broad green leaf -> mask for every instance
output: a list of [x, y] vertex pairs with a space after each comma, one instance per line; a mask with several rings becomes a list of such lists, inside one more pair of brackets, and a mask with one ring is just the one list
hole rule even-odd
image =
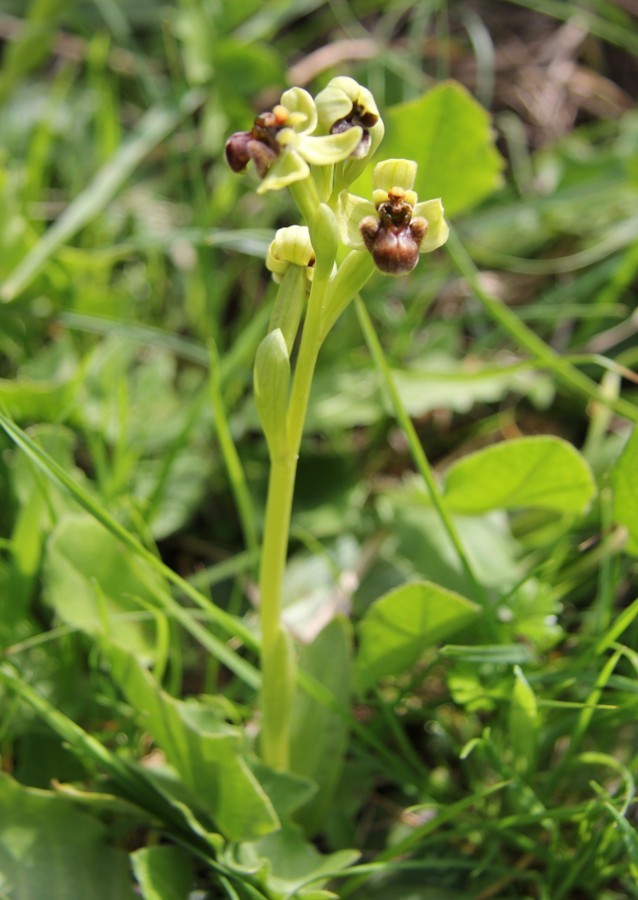
[[134, 873], [139, 883], [144, 900], [188, 900], [193, 880], [193, 870], [192, 859], [177, 847], [167, 846], [153, 846], [143, 848], [131, 854], [131, 861]]
[[594, 480], [588, 465], [575, 448], [564, 440], [551, 436], [535, 436], [511, 440], [488, 447], [461, 459], [447, 471], [444, 481], [444, 495], [447, 508], [452, 512], [468, 515], [480, 514], [497, 509], [512, 509], [524, 507], [536, 507], [567, 513], [583, 513], [592, 500], [595, 490]]
[[[334, 793], [341, 772], [348, 741], [348, 726], [342, 716], [318, 702], [304, 691], [297, 691], [293, 708], [290, 747], [291, 771], [310, 777], [317, 783], [319, 790], [309, 803], [305, 805], [295, 818], [311, 837], [318, 830], [334, 799]], [[299, 661], [300, 668], [317, 679], [345, 709], [350, 708], [352, 637], [350, 622], [340, 617], [332, 620], [311, 644], [302, 649]]]
[[108, 845], [106, 830], [99, 820], [78, 810], [70, 800], [51, 792], [25, 787], [2, 773], [0, 777], [0, 896], [5, 900], [34, 900], [40, 898], [51, 900], [120, 900], [133, 897], [127, 854]]
[[622, 453], [611, 472], [611, 479], [614, 490], [614, 518], [617, 523], [625, 526], [628, 532], [627, 551], [633, 555], [638, 556], [638, 430], [634, 430]]
[[358, 686], [364, 689], [384, 676], [400, 674], [415, 664], [427, 648], [439, 643], [466, 626], [480, 614], [480, 607], [458, 594], [427, 581], [405, 584], [380, 598], [369, 609], [360, 623], [360, 648], [357, 660], [357, 674]]
[[105, 528], [94, 520], [82, 515], [68, 515], [61, 520], [48, 542], [45, 559], [44, 591], [46, 600], [54, 609], [61, 620], [91, 634], [102, 634], [113, 637], [137, 654], [152, 659], [155, 651], [154, 630], [151, 623], [138, 620], [141, 612], [157, 607], [156, 594], [165, 590], [162, 579], [143, 562], [132, 554]]
[[[384, 158], [405, 158], [414, 160], [419, 164], [415, 187], [419, 200], [441, 197], [447, 217], [455, 216], [477, 204], [501, 185], [503, 162], [494, 144], [494, 136], [488, 114], [461, 84], [449, 81], [439, 85], [418, 99], [394, 106], [384, 116], [386, 132], [381, 148]], [[371, 198], [371, 174], [369, 170], [353, 186], [352, 193]]]
[[268, 833], [277, 827], [278, 821], [270, 802], [243, 756], [244, 740], [242, 733], [219, 719], [215, 712], [194, 701], [180, 702], [162, 691], [151, 675], [124, 649], [111, 644], [108, 651], [113, 676], [131, 705], [143, 716], [144, 724], [192, 794], [193, 803], [208, 811], [219, 830], [230, 840], [250, 840]]
[[342, 850], [324, 855], [305, 839], [298, 827], [284, 826], [279, 830], [252, 844], [244, 844], [239, 848], [237, 856], [241, 862], [255, 866], [261, 861], [267, 874], [267, 886], [276, 898], [303, 898], [307, 900], [321, 896], [335, 896], [331, 894], [317, 894], [330, 876], [355, 863], [360, 854], [355, 850]]

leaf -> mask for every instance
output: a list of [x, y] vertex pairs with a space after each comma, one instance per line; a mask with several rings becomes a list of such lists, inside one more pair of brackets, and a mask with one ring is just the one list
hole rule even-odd
[[278, 827], [278, 821], [270, 802], [243, 756], [244, 737], [240, 731], [221, 721], [213, 711], [194, 701], [180, 702], [162, 691], [150, 674], [123, 648], [111, 644], [108, 651], [113, 676], [131, 705], [144, 716], [145, 726], [166, 755], [167, 760], [177, 771], [192, 795], [192, 804], [208, 811], [220, 831], [230, 840], [248, 840], [260, 837]]
[[[334, 801], [334, 794], [341, 772], [348, 741], [348, 724], [338, 713], [317, 701], [304, 691], [297, 691], [293, 708], [290, 744], [290, 760], [292, 772], [312, 778], [318, 786], [318, 792], [294, 818], [303, 825], [309, 837], [316, 833]], [[339, 617], [333, 619], [320, 633], [313, 643], [303, 648], [299, 660], [300, 669], [316, 678], [344, 708], [349, 709], [351, 685], [352, 636], [350, 623], [347, 619]]]
[[105, 829], [97, 819], [77, 810], [69, 800], [51, 792], [24, 787], [3, 773], [0, 777], [0, 894], [4, 900], [32, 900], [37, 897], [52, 900], [120, 900], [132, 897], [127, 854], [107, 845]]
[[539, 436], [514, 439], [488, 447], [461, 459], [447, 471], [444, 482], [444, 497], [447, 508], [452, 512], [468, 515], [479, 514], [498, 509], [513, 509], [523, 507], [538, 507], [566, 513], [581, 513], [586, 510], [595, 492], [594, 480], [588, 465], [575, 448], [564, 440], [551, 436]]
[[470, 623], [480, 612], [480, 607], [458, 594], [426, 580], [401, 586], [375, 601], [364, 616], [360, 624], [360, 648], [357, 660], [357, 678], [359, 687], [364, 689], [384, 676], [401, 674], [415, 664], [426, 649], [444, 640]]
[[157, 608], [156, 594], [164, 589], [163, 580], [142, 561], [134, 556], [105, 528], [94, 520], [82, 515], [68, 515], [59, 522], [48, 543], [45, 560], [44, 592], [46, 600], [55, 610], [61, 620], [91, 634], [105, 633], [114, 635], [133, 652], [148, 659], [154, 658], [155, 648], [153, 628], [150, 623], [132, 620], [131, 615], [146, 611], [147, 607]]
[[267, 886], [278, 898], [313, 898], [319, 896], [335, 896], [330, 894], [317, 894], [329, 877], [356, 862], [360, 855], [358, 851], [346, 849], [323, 855], [311, 844], [305, 840], [298, 828], [285, 826], [278, 831], [263, 838], [253, 844], [244, 844], [238, 851], [248, 861], [255, 862], [258, 858], [264, 860], [267, 873]]
[[634, 430], [621, 455], [611, 471], [611, 480], [614, 490], [614, 520], [619, 524], [625, 526], [628, 532], [628, 540], [626, 546], [627, 552], [638, 557], [638, 430]]
[[169, 846], [154, 846], [142, 848], [131, 854], [131, 861], [134, 873], [140, 885], [144, 900], [188, 900], [193, 879], [193, 870], [192, 859], [178, 848]]
[[[382, 147], [384, 158], [403, 158], [416, 160], [419, 166], [415, 186], [420, 201], [440, 196], [447, 217], [454, 216], [476, 205], [501, 185], [503, 161], [494, 145], [494, 138], [488, 114], [464, 87], [457, 83], [450, 81], [439, 85], [416, 100], [393, 106], [384, 117], [386, 131]], [[352, 193], [371, 198], [372, 187], [371, 172], [367, 171], [354, 185]]]
[[515, 682], [512, 692], [509, 713], [509, 732], [514, 768], [520, 775], [525, 775], [533, 771], [535, 766], [538, 738], [538, 706], [535, 694], [519, 666], [514, 667]]
[[0, 300], [7, 302], [13, 300], [29, 285], [50, 259], [66, 242], [104, 210], [144, 158], [156, 146], [174, 130], [183, 118], [193, 113], [203, 100], [203, 95], [197, 90], [184, 94], [177, 106], [156, 105], [146, 112], [129, 139], [121, 146], [113, 157], [98, 172], [94, 178], [69, 205], [62, 214], [31, 249], [9, 276], [0, 291]]

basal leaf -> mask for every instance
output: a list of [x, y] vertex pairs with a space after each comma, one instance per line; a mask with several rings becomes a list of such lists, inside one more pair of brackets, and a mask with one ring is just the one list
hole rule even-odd
[[47, 546], [44, 583], [46, 600], [55, 610], [61, 620], [89, 633], [111, 634], [134, 652], [152, 659], [155, 649], [152, 623], [134, 620], [150, 606], [156, 607], [155, 593], [162, 590], [162, 581], [145, 563], [134, 556], [104, 527], [89, 517], [80, 515], [68, 515], [60, 521]]
[[122, 900], [133, 897], [127, 855], [108, 845], [104, 827], [97, 819], [80, 811], [67, 799], [48, 791], [27, 788], [3, 773], [0, 777], [0, 894], [4, 900], [34, 900], [39, 897], [48, 900]]
[[581, 513], [586, 510], [595, 492], [594, 480], [588, 465], [575, 448], [564, 440], [551, 436], [535, 436], [511, 440], [487, 447], [461, 459], [448, 470], [444, 482], [444, 494], [447, 508], [452, 512], [468, 515], [481, 514], [492, 510], [531, 507], [548, 509], [568, 513]]
[[360, 624], [360, 648], [357, 660], [357, 672], [358, 686], [364, 689], [384, 676], [400, 674], [415, 664], [426, 649], [446, 639], [470, 623], [480, 612], [480, 607], [458, 594], [426, 580], [403, 585], [380, 598], [368, 609]]
[[[348, 738], [348, 727], [342, 716], [320, 703], [305, 692], [298, 691], [294, 702], [291, 735], [291, 768], [293, 772], [311, 777], [320, 788], [315, 796], [295, 817], [311, 836], [318, 830], [334, 799], [334, 793], [341, 771]], [[345, 618], [335, 618], [324, 628], [313, 642], [302, 650], [299, 663], [301, 669], [321, 681], [323, 685], [345, 708], [349, 707], [351, 684], [352, 637], [350, 623]]]
[[125, 649], [112, 645], [108, 651], [113, 675], [130, 704], [144, 716], [144, 724], [192, 794], [193, 802], [210, 813], [217, 828], [230, 840], [250, 840], [268, 833], [277, 827], [278, 821], [270, 802], [243, 756], [244, 739], [240, 731], [220, 720], [214, 712], [195, 701], [181, 702], [163, 692], [151, 675]]
[[131, 861], [135, 875], [139, 883], [144, 900], [188, 900], [193, 880], [193, 869], [192, 860], [180, 848], [169, 846], [152, 846], [142, 848], [131, 854]]

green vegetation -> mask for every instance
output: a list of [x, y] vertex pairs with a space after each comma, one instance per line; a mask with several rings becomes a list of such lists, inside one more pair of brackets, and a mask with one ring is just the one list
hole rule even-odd
[[[630, 96], [638, 78], [638, 24], [621, 4], [554, 2], [440, 3], [289, 0], [172, 0], [163, 5], [130, 1], [6, 0], [0, 15], [0, 610], [0, 760], [0, 898], [8, 900], [188, 900], [340, 897], [415, 900], [624, 900], [638, 895], [635, 781], [638, 771], [638, 455], [637, 352], [638, 116]], [[322, 146], [329, 166], [310, 160], [317, 189], [264, 190], [252, 163], [239, 175], [226, 165], [224, 145], [296, 84], [316, 95], [343, 74], [370, 88], [386, 129], [373, 161], [351, 159], [348, 132]], [[376, 161], [414, 159], [418, 200], [441, 196], [451, 229], [448, 241], [399, 278], [377, 273], [367, 249], [345, 250], [335, 215], [366, 210], [364, 200], [348, 203], [331, 182], [370, 202]], [[301, 255], [285, 273], [269, 247], [277, 231], [306, 220], [316, 256], [311, 288]], [[286, 498], [297, 468], [289, 535]], [[365, 244], [383, 261], [371, 223]]]

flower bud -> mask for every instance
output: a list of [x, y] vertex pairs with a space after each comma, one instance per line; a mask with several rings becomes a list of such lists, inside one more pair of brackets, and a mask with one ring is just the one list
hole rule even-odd
[[315, 261], [315, 253], [310, 238], [308, 228], [304, 226], [293, 225], [279, 229], [269, 247], [266, 260], [266, 267], [272, 273], [274, 282], [280, 283], [289, 266], [293, 265], [305, 268], [308, 280], [312, 281]]

